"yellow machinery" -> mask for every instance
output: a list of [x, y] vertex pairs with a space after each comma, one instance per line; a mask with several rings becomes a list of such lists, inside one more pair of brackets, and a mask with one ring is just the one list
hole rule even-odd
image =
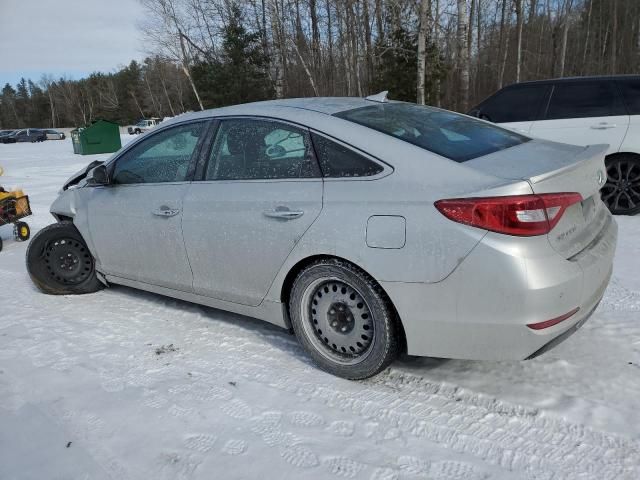
[[[30, 229], [27, 223], [20, 220], [31, 215], [29, 199], [21, 190], [7, 192], [0, 186], [0, 226], [10, 224], [14, 224], [14, 235], [17, 240], [22, 241], [28, 240], [30, 236]], [[2, 250], [2, 241], [0, 237], [0, 250]]]

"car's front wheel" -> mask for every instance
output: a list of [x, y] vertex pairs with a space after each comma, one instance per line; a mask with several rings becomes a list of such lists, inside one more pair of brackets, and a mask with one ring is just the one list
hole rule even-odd
[[47, 226], [38, 232], [32, 239], [27, 250], [26, 257], [27, 270], [34, 284], [42, 291], [49, 294], [83, 294], [96, 292], [103, 287], [96, 274], [94, 260], [90, 252], [80, 234], [71, 222], [62, 222]]
[[379, 285], [369, 276], [353, 265], [338, 259], [324, 259], [315, 262], [303, 269], [298, 275], [293, 285], [290, 297], [289, 310], [293, 328], [299, 340], [319, 366], [330, 373], [349, 379], [364, 379], [377, 374], [387, 367], [398, 355], [400, 348], [398, 325], [394, 309]]
[[601, 195], [604, 202], [612, 213], [622, 215], [634, 215], [640, 212], [640, 157], [635, 155], [627, 154], [620, 154], [606, 160], [607, 180], [601, 191]]

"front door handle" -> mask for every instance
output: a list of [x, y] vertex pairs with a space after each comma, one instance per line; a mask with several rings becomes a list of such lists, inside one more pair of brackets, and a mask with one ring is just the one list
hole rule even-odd
[[285, 207], [277, 207], [276, 209], [264, 211], [263, 214], [268, 217], [286, 220], [290, 220], [295, 219], [301, 217], [304, 213], [304, 211], [299, 211], [291, 210]]
[[607, 129], [616, 128], [617, 125], [615, 124], [611, 124], [604, 122], [602, 123], [601, 123], [594, 125], [591, 126], [591, 129], [603, 130]]
[[178, 209], [172, 209], [166, 206], [162, 206], [157, 209], [152, 211], [153, 215], [165, 217], [172, 217], [178, 214], [181, 211]]

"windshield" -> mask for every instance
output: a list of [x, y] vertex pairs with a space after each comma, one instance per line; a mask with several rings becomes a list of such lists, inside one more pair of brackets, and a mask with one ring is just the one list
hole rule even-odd
[[395, 102], [375, 105], [339, 112], [335, 116], [373, 129], [400, 139], [457, 162], [462, 162], [521, 144], [528, 141], [528, 138], [482, 121], [448, 111], [406, 103]]

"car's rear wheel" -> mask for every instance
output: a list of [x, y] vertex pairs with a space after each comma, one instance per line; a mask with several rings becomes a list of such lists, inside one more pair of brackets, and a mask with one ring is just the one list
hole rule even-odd
[[290, 297], [289, 309], [294, 332], [316, 363], [323, 369], [335, 375], [350, 379], [363, 379], [375, 375], [384, 369], [397, 357], [399, 350], [399, 334], [395, 312], [388, 299], [378, 284], [369, 276], [351, 264], [337, 259], [324, 259], [313, 263], [302, 270], [294, 282]]
[[640, 156], [628, 154], [617, 155], [606, 160], [607, 176], [607, 180], [601, 191], [601, 195], [604, 202], [612, 213], [622, 215], [634, 215], [640, 212]]
[[62, 222], [47, 226], [36, 234], [31, 241], [27, 250], [26, 259], [28, 273], [36, 286], [45, 293], [52, 294], [81, 294], [92, 293], [104, 287], [98, 279], [96, 274], [94, 260], [90, 252], [80, 234], [71, 222]]

